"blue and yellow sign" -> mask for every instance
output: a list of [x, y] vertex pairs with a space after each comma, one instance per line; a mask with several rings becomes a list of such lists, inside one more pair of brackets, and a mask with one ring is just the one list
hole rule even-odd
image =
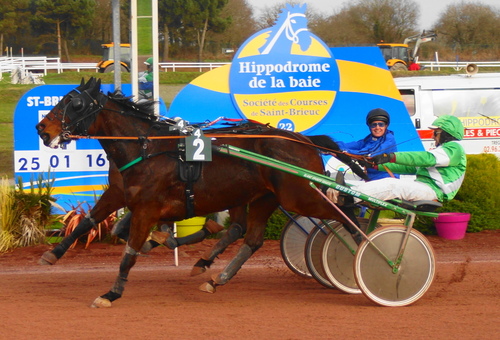
[[169, 109], [169, 116], [179, 116], [193, 123], [212, 121], [220, 117], [251, 119], [280, 128], [309, 135], [326, 134], [337, 140], [348, 142], [363, 138], [370, 133], [365, 123], [366, 113], [375, 108], [383, 108], [391, 114], [391, 129], [399, 143], [398, 150], [403, 151], [423, 150], [422, 143], [412, 123], [397, 87], [378, 47], [357, 47], [329, 48], [323, 41], [308, 30], [305, 12], [306, 6], [286, 5], [273, 26], [255, 33], [238, 50], [231, 65], [227, 65], [206, 73], [192, 81], [177, 95]]
[[243, 117], [256, 120], [264, 120], [272, 125], [283, 129], [304, 131], [319, 123], [327, 114], [332, 106], [339, 87], [339, 74], [337, 66], [329, 48], [317, 37], [308, 30], [305, 7], [293, 7], [288, 5], [285, 11], [282, 11], [273, 27], [255, 34], [244, 43], [236, 54], [230, 69], [229, 88], [235, 106]]
[[[22, 180], [24, 188], [29, 190], [32, 184], [37, 185], [41, 176], [43, 183], [53, 181], [52, 195], [63, 209], [70, 210], [80, 204], [85, 203], [84, 209], [94, 204], [96, 199], [99, 198], [108, 182], [108, 174], [109, 164], [106, 154], [97, 140], [80, 140], [69, 143], [65, 149], [54, 149], [44, 146], [35, 129], [36, 124], [68, 93], [79, 85], [44, 85], [36, 87], [27, 92], [18, 103], [14, 115], [14, 172], [17, 180]], [[104, 84], [100, 87], [104, 93], [113, 91], [114, 85]], [[122, 86], [123, 93], [130, 94], [132, 89], [129, 83]], [[160, 112], [166, 113], [164, 102], [160, 107]]]

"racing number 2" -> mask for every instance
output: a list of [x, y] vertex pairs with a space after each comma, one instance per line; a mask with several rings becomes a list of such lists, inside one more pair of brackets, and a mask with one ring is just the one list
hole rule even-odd
[[186, 161], [212, 161], [211, 146], [211, 142], [209, 138], [205, 137], [200, 129], [196, 129], [190, 137], [186, 137]]

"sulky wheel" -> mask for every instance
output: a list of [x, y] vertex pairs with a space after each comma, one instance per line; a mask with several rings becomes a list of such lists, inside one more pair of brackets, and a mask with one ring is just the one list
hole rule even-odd
[[[314, 279], [316, 279], [319, 283], [328, 288], [336, 288], [327, 278], [322, 265], [322, 261], [323, 245], [326, 239], [331, 232], [329, 228], [322, 223], [321, 222], [320, 228], [314, 228], [310, 233], [307, 239], [304, 251], [304, 255], [306, 264], [309, 271]], [[329, 225], [335, 225], [337, 222], [333, 220], [329, 221]]]
[[322, 254], [322, 261], [323, 269], [327, 278], [335, 287], [344, 292], [352, 294], [359, 294], [361, 292], [357, 286], [354, 276], [353, 268], [353, 264], [355, 252], [358, 246], [348, 232], [341, 223], [336, 223], [339, 225], [335, 227], [335, 231], [329, 234], [324, 243]]
[[376, 247], [365, 240], [359, 245], [354, 262], [354, 268], [356, 283], [364, 295], [373, 302], [385, 306], [405, 306], [413, 303], [420, 299], [429, 288], [435, 275], [435, 260], [432, 247], [425, 237], [419, 232], [412, 229], [409, 235], [407, 244], [402, 257], [399, 269], [394, 269], [388, 261], [396, 262], [407, 228], [401, 225], [393, 225], [380, 228], [369, 234], [368, 238]]
[[[325, 274], [329, 281], [338, 289], [346, 293], [353, 294], [360, 294], [361, 292], [356, 283], [354, 275], [353, 265], [355, 253], [358, 247], [351, 235], [342, 224], [337, 222], [335, 228], [335, 232], [330, 233], [324, 243], [322, 255], [322, 263]], [[357, 218], [361, 228], [365, 233], [368, 227], [369, 220], [365, 218]]]
[[319, 224], [319, 220], [299, 215], [295, 215], [285, 226], [282, 231], [281, 235], [280, 250], [285, 263], [291, 271], [301, 276], [311, 278], [311, 274], [308, 269], [305, 262], [304, 253], [305, 244], [311, 230], [315, 228], [315, 224]]

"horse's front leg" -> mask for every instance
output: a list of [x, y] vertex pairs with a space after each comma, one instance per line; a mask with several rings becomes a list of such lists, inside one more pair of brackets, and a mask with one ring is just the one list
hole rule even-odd
[[39, 260], [39, 264], [46, 265], [53, 265], [58, 261], [78, 238], [88, 232], [112, 213], [124, 206], [124, 196], [122, 186], [115, 185], [111, 185], [103, 194], [91, 211], [85, 217], [70, 234], [51, 250], [44, 253]]
[[268, 219], [272, 213], [278, 206], [278, 204], [274, 196], [270, 194], [255, 201], [249, 205], [248, 222], [248, 229], [245, 236], [244, 243], [240, 248], [237, 254], [229, 263], [222, 272], [217, 275], [212, 276], [211, 280], [202, 284], [199, 289], [205, 292], [212, 293], [216, 292], [216, 287], [225, 284], [238, 272], [241, 267], [251, 256], [255, 252], [263, 245], [265, 227]]
[[108, 308], [112, 306], [112, 302], [121, 297], [125, 287], [129, 273], [131, 269], [135, 264], [139, 253], [134, 250], [127, 244], [121, 261], [120, 266], [119, 274], [116, 279], [115, 282], [110, 291], [103, 295], [95, 299], [91, 306], [91, 307], [96, 308]]
[[121, 297], [123, 293], [128, 276], [131, 269], [135, 264], [140, 250], [148, 237], [149, 231], [158, 219], [158, 216], [154, 217], [149, 211], [147, 214], [134, 212], [132, 214], [130, 237], [126, 245], [120, 265], [119, 269], [119, 273], [112, 288], [105, 294], [95, 299], [91, 306], [95, 308], [111, 307], [112, 302]]

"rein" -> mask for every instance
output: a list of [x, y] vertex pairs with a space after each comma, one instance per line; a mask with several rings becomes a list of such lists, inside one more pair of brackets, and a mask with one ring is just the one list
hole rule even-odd
[[[342, 153], [347, 155], [353, 158], [362, 160], [364, 158], [361, 156], [352, 154], [326, 148], [314, 144], [284, 136], [268, 135], [255, 135], [233, 134], [211, 134], [209, 133], [204, 136], [211, 138], [257, 138], [261, 139], [265, 138], [270, 139], [281, 139], [291, 141], [310, 146], [312, 146], [318, 149], [323, 150], [331, 154], [338, 154]], [[139, 140], [144, 138], [142, 137], [106, 136], [91, 136], [69, 135], [65, 135], [70, 139], [75, 139], [118, 140]], [[146, 138], [149, 140], [161, 140], [176, 139], [185, 138], [189, 136], [150, 136]]]
[[[188, 136], [140, 136], [136, 137], [122, 136], [91, 136], [87, 134], [88, 126], [84, 126], [89, 118], [102, 110], [117, 112], [121, 114], [125, 114], [124, 110], [118, 110], [110, 108], [103, 108], [108, 99], [117, 100], [100, 92], [98, 97], [94, 98], [91, 94], [89, 88], [81, 92], [77, 91], [80, 96], [75, 98], [71, 98], [71, 102], [64, 107], [62, 120], [63, 124], [63, 131], [62, 136], [63, 140], [78, 139], [117, 140], [140, 140], [144, 141], [159, 140], [165, 140], [185, 138]], [[276, 135], [256, 135], [229, 133], [210, 133], [207, 131], [206, 137], [211, 138], [254, 138], [264, 139], [277, 138], [283, 140], [291, 141], [316, 148], [324, 154], [335, 156], [339, 154], [344, 154], [354, 159], [363, 160], [362, 156], [349, 154], [338, 150], [334, 150], [311, 143], [289, 137]], [[121, 172], [144, 160], [153, 157], [154, 155], [146, 156], [142, 155], [118, 169]], [[74, 126], [80, 128], [79, 134], [71, 134], [69, 128]], [[66, 115], [70, 118], [70, 124], [64, 124]], [[142, 119], [151, 120], [151, 117], [136, 116]], [[71, 105], [75, 111], [66, 112]], [[136, 115], [127, 113], [135, 117]]]

